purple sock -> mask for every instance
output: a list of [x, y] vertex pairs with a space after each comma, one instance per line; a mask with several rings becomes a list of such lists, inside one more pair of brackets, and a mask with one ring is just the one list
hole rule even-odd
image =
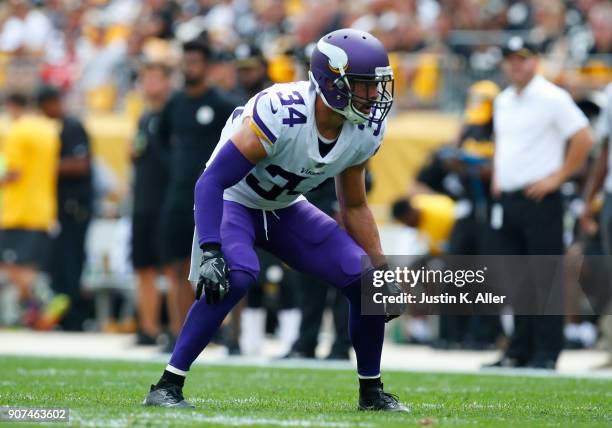
[[361, 279], [341, 289], [342, 293], [349, 299], [349, 334], [356, 353], [357, 361], [357, 371], [360, 376], [376, 376], [380, 375], [380, 363], [384, 338], [385, 323], [383, 315], [361, 315]]
[[228, 313], [245, 294], [256, 280], [251, 274], [239, 270], [230, 272], [230, 291], [223, 301], [217, 304], [206, 304], [204, 297], [194, 303], [188, 313], [176, 343], [175, 348], [170, 360], [169, 365], [183, 371], [188, 371], [191, 365], [204, 349]]

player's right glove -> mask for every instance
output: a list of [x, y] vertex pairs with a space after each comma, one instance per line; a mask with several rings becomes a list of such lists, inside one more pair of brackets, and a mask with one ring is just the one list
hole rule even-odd
[[229, 278], [229, 269], [223, 254], [220, 249], [220, 246], [216, 244], [204, 244], [202, 248], [203, 252], [202, 259], [200, 265], [196, 293], [196, 300], [199, 300], [203, 290], [207, 304], [213, 304], [221, 302], [225, 297], [229, 291], [230, 287]]

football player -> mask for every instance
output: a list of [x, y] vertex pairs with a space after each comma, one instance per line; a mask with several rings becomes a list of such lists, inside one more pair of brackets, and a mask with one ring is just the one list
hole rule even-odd
[[[326, 35], [319, 40], [312, 55], [308, 81], [274, 85], [259, 93], [229, 117], [217, 146], [195, 187], [195, 220], [196, 226], [190, 280], [197, 282], [196, 300], [189, 312], [168, 365], [158, 383], [152, 387], [143, 404], [172, 407], [191, 407], [183, 397], [182, 389], [189, 367], [206, 346], [226, 315], [255, 282], [259, 268], [255, 245], [277, 256], [295, 269], [314, 275], [340, 289], [350, 303], [349, 331], [356, 354], [359, 383], [359, 409], [399, 412], [410, 411], [395, 396], [384, 391], [380, 376], [380, 365], [385, 323], [394, 316], [361, 314], [361, 278], [385, 264], [377, 228], [365, 196], [364, 168], [367, 161], [379, 149], [385, 129], [386, 119], [393, 102], [393, 75], [387, 54], [381, 42], [368, 33], [351, 29], [342, 29]], [[329, 177], [336, 177], [336, 187], [344, 230], [331, 218], [309, 203], [302, 194], [316, 187]], [[370, 269], [362, 269], [362, 257], [370, 261]]]

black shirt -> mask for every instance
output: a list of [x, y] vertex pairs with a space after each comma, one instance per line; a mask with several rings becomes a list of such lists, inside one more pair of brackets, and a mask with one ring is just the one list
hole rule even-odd
[[163, 203], [169, 176], [168, 167], [169, 162], [168, 155], [168, 148], [163, 146], [158, 138], [159, 112], [145, 112], [141, 117], [138, 124], [138, 131], [134, 141], [134, 151], [135, 155], [134, 162], [134, 206], [133, 210], [135, 214], [152, 214], [158, 212]]
[[[477, 169], [473, 169], [473, 175], [451, 171], [448, 167], [447, 162], [458, 155], [457, 150], [445, 146], [436, 151], [430, 159], [420, 170], [417, 175], [416, 180], [426, 185], [436, 192], [444, 194], [454, 199], [470, 199], [474, 201], [478, 199], [489, 198], [489, 181], [483, 182], [480, 174], [476, 173]], [[493, 127], [492, 122], [484, 125], [467, 125], [463, 127], [459, 140], [459, 146], [462, 152], [468, 155], [476, 157], [484, 157], [477, 152], [487, 153], [492, 150], [493, 142]], [[471, 152], [476, 149], [476, 153]]]
[[[58, 199], [60, 212], [68, 210], [76, 203], [81, 208], [90, 209], [93, 196], [91, 168], [86, 175], [79, 177], [58, 177]], [[61, 159], [76, 157], [86, 157], [91, 164], [91, 153], [89, 137], [82, 124], [77, 118], [71, 117], [65, 117], [63, 121], [60, 137], [61, 144], [60, 155]]]
[[322, 157], [326, 157], [328, 153], [332, 150], [335, 145], [337, 141], [337, 139], [331, 142], [324, 142], [319, 136], [318, 141], [319, 152], [321, 156]]
[[492, 144], [493, 136], [493, 121], [483, 125], [465, 125], [461, 131], [460, 139], [459, 144], [462, 148], [468, 140], [472, 140], [480, 144]]
[[460, 187], [460, 183], [458, 177], [447, 169], [442, 156], [441, 151], [435, 151], [425, 165], [417, 172], [416, 181], [417, 181], [426, 185], [435, 192], [447, 195], [454, 199], [456, 199], [463, 194], [464, 190], [458, 187], [458, 191], [450, 190], [448, 184], [451, 182], [457, 183]]
[[193, 210], [193, 194], [195, 184], [218, 142], [223, 127], [236, 106], [232, 98], [216, 88], [211, 88], [199, 97], [190, 97], [183, 92], [175, 93], [165, 105], [160, 117], [159, 136], [161, 143], [170, 146], [170, 176], [168, 192], [168, 206], [175, 209]]

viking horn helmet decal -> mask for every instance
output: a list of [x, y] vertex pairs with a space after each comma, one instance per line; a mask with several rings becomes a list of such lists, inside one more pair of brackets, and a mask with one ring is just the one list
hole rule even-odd
[[326, 56], [329, 60], [329, 65], [333, 72], [340, 73], [348, 68], [348, 55], [344, 50], [337, 46], [328, 43], [323, 40], [325, 39], [320, 39], [317, 44], [318, 50]]

